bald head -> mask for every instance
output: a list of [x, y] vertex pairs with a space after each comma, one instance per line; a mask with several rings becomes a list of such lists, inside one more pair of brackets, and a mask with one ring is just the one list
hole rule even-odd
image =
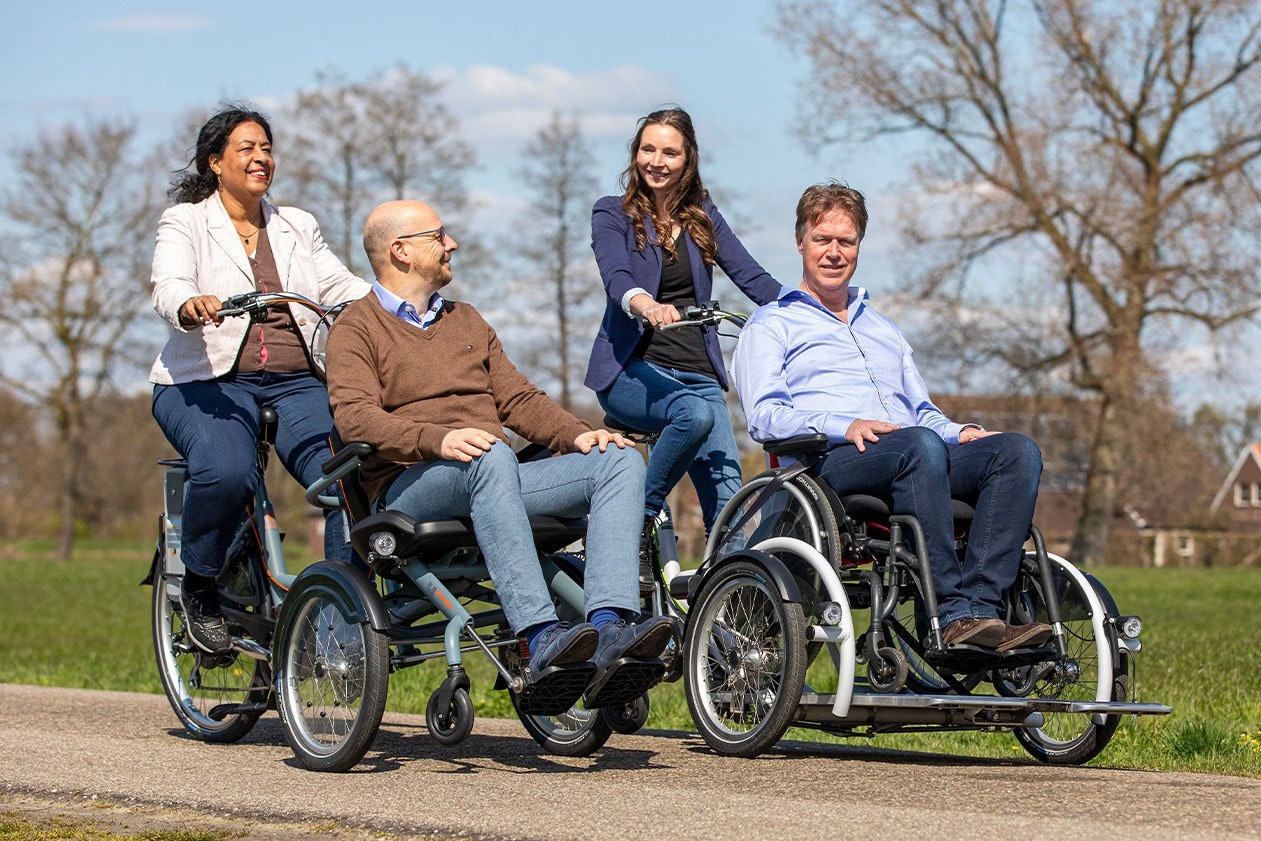
[[376, 276], [383, 280], [392, 267], [389, 250], [391, 241], [404, 234], [433, 229], [442, 225], [438, 215], [429, 205], [419, 201], [392, 201], [381, 204], [372, 211], [365, 223], [363, 235], [363, 246]]

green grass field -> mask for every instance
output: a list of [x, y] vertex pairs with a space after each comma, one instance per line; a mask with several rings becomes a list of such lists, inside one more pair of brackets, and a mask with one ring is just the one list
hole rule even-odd
[[[1138, 700], [1170, 704], [1173, 715], [1125, 720], [1110, 745], [1091, 764], [1113, 767], [1199, 771], [1261, 777], [1261, 626], [1255, 616], [1261, 601], [1261, 569], [1162, 569], [1106, 568], [1096, 573], [1114, 594], [1123, 612], [1140, 614], [1145, 620], [1144, 649], [1137, 662]], [[72, 562], [53, 561], [50, 545], [30, 544], [5, 548], [0, 558], [0, 682], [160, 693], [149, 633], [150, 588], [138, 586], [153, 556], [151, 543], [84, 543]], [[885, 735], [872, 742], [880, 747], [973, 756], [1020, 758], [1027, 756], [1007, 732]], [[442, 666], [432, 663], [399, 672], [391, 677], [389, 709], [422, 714], [429, 694], [445, 676]], [[473, 699], [478, 716], [514, 717], [506, 693], [493, 690], [494, 672], [481, 657], [467, 659], [473, 684]], [[653, 690], [650, 728], [694, 731], [680, 683]], [[835, 740], [830, 736], [793, 728], [788, 739]]]

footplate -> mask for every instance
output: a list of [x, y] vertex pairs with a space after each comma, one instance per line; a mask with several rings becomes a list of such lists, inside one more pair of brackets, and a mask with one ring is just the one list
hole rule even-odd
[[1021, 726], [1034, 713], [1086, 713], [1102, 715], [1167, 715], [1173, 710], [1168, 705], [1136, 702], [1055, 699], [1031, 697], [1015, 698], [975, 695], [928, 695], [860, 693], [854, 695], [849, 714], [841, 719], [832, 714], [833, 694], [803, 693], [797, 719], [827, 724], [853, 726], [877, 726], [892, 733], [900, 726]]
[[1007, 669], [1055, 660], [1058, 655], [1054, 646], [1043, 646], [1031, 648], [1018, 648], [1003, 652], [965, 644], [955, 644], [943, 650], [929, 649], [923, 654], [925, 661], [938, 669], [950, 672], [967, 674], [992, 669]]
[[553, 666], [536, 673], [527, 668], [522, 675], [525, 685], [517, 695], [516, 706], [521, 713], [529, 715], [554, 716], [565, 712], [574, 706], [582, 697], [595, 672], [595, 666], [589, 662]]
[[585, 704], [589, 709], [626, 704], [648, 691], [660, 681], [665, 672], [664, 662], [659, 658], [644, 659], [627, 657], [612, 662], [585, 692]]

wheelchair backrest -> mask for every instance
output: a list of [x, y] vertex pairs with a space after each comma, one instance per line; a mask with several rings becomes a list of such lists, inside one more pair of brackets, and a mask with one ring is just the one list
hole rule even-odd
[[[339, 485], [350, 519], [351, 525], [364, 519], [372, 514], [371, 503], [358, 477], [357, 472], [352, 472], [340, 481]], [[336, 454], [345, 447], [345, 443], [334, 426], [329, 435], [328, 440], [331, 453]]]

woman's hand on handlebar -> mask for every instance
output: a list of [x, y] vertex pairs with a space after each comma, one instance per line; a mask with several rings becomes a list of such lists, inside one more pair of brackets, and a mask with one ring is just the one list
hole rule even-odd
[[682, 317], [676, 307], [670, 304], [659, 303], [646, 294], [635, 296], [630, 303], [631, 310], [644, 320], [650, 327], [657, 328], [680, 321]]
[[189, 328], [207, 325], [213, 323], [217, 326], [224, 320], [218, 314], [223, 307], [221, 300], [215, 295], [200, 295], [189, 299], [181, 306], [178, 312], [178, 317], [181, 325]]

